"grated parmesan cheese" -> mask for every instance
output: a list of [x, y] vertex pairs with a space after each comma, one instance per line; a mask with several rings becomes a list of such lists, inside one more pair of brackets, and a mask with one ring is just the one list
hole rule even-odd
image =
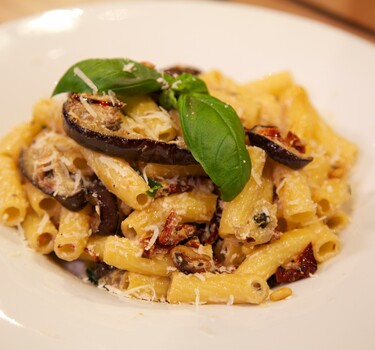
[[198, 278], [200, 281], [205, 282], [206, 280], [205, 276], [204, 276], [200, 273], [194, 273], [194, 276]]
[[[134, 297], [140, 299], [142, 299], [148, 301], [153, 301], [157, 300], [157, 297], [156, 292], [153, 286], [149, 284], [141, 286], [139, 286], [126, 290], [121, 290], [113, 286], [105, 284], [99, 284], [98, 287], [106, 290], [109, 292], [113, 295], [121, 297], [125, 297], [129, 298]], [[152, 295], [150, 296], [147, 294], [140, 294], [139, 292], [143, 290], [150, 290]]]
[[315, 223], [322, 221], [323, 221], [328, 218], [326, 217], [328, 216], [321, 216], [321, 217], [308, 221], [305, 222], [301, 225], [304, 226], [308, 226]]
[[80, 170], [77, 170], [75, 174], [74, 185], [74, 191], [77, 191], [79, 189], [81, 182], [82, 178], [82, 174]]
[[176, 271], [177, 271], [177, 268], [173, 266], [167, 266], [166, 270], [169, 271], [173, 271], [171, 272]]
[[157, 80], [157, 82], [161, 84], [161, 89], [164, 90], [168, 89], [169, 88], [169, 84], [168, 83], [163, 77], [159, 77]]
[[261, 186], [262, 184], [262, 180], [260, 175], [254, 171], [252, 171], [251, 175], [258, 186]]
[[153, 234], [148, 244], [145, 248], [146, 251], [150, 250], [152, 246], [153, 246], [157, 239], [160, 233], [159, 227], [156, 225], [150, 225], [146, 227], [145, 226], [145, 230], [153, 230]]
[[117, 105], [116, 104], [115, 100], [114, 100], [116, 96], [115, 92], [111, 91], [113, 90], [108, 90], [108, 94], [106, 95], [108, 95], [113, 106]]
[[200, 305], [200, 293], [198, 288], [196, 288], [194, 289], [195, 297], [195, 304], [196, 306]]
[[74, 67], [73, 71], [75, 75], [79, 77], [86, 85], [92, 89], [94, 94], [97, 94], [98, 90], [98, 89], [96, 86], [87, 76], [80, 68], [76, 67]]
[[142, 176], [143, 176], [144, 180], [148, 186], [148, 183], [149, 185], [147, 174], [146, 169], [148, 165], [148, 163], [144, 168], [142, 172]]
[[39, 234], [40, 234], [44, 231], [43, 230], [49, 219], [49, 217], [47, 213], [44, 213], [44, 215], [39, 223], [39, 225], [38, 225], [36, 233]]
[[177, 86], [181, 84], [181, 80], [176, 80], [178, 81], [173, 82], [171, 86], [172, 89], [176, 89], [179, 87]]
[[92, 117], [97, 118], [97, 114], [96, 113], [92, 107], [83, 96], [80, 96], [79, 99], [83, 106], [86, 110]]
[[234, 297], [231, 293], [231, 296], [230, 294], [227, 302], [227, 305], [230, 306], [234, 304]]
[[124, 64], [123, 69], [124, 72], [128, 72], [129, 73], [133, 72], [133, 71], [135, 68], [135, 64], [132, 62], [128, 62], [130, 63]]
[[281, 188], [282, 189], [286, 182], [286, 177], [284, 177], [277, 187], [276, 190], [277, 195], [281, 194], [280, 193]]

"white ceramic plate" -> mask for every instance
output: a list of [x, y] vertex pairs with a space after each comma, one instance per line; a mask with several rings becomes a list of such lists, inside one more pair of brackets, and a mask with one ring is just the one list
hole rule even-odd
[[4, 25], [0, 29], [0, 94], [1, 98], [0, 131], [2, 135], [19, 122], [28, 120], [33, 103], [39, 98], [49, 96], [56, 81], [69, 66], [78, 60], [95, 57], [123, 57], [152, 61], [160, 67], [177, 63], [190, 63], [203, 69], [218, 68], [241, 81], [258, 78], [268, 73], [287, 69], [292, 71], [297, 81], [307, 88], [316, 106], [340, 132], [360, 145], [360, 156], [353, 180], [354, 205], [352, 224], [342, 233], [343, 249], [341, 256], [323, 266], [316, 277], [293, 284], [294, 296], [288, 300], [259, 307], [239, 306], [181, 306], [161, 305], [120, 299], [82, 283], [47, 260], [27, 249], [21, 238], [15, 231], [1, 227], [0, 238], [0, 349], [78, 349], [108, 349], [113, 347], [151, 349], [190, 349], [194, 347], [216, 349], [243, 348], [290, 349], [375, 349], [374, 331], [375, 313], [373, 268], [375, 253], [375, 106], [374, 102], [375, 80], [375, 47], [357, 38], [317, 23], [261, 8], [202, 2], [131, 3], [124, 2], [48, 12], [40, 15]]

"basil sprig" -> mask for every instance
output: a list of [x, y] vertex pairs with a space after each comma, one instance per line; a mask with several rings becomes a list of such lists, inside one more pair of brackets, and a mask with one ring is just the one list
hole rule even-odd
[[197, 77], [188, 73], [184, 73], [176, 77], [158, 71], [129, 59], [89, 59], [77, 63], [70, 68], [59, 81], [52, 95], [64, 92], [88, 93], [93, 92], [93, 84], [99, 93], [113, 91], [120, 100], [126, 100], [126, 96], [142, 95], [159, 92], [159, 103], [166, 109], [178, 108], [185, 142], [195, 158], [218, 187], [224, 200], [229, 201], [236, 197], [241, 191], [250, 177], [251, 169], [251, 161], [245, 145], [245, 136], [243, 127], [238, 116], [232, 107], [210, 95], [204, 82]]

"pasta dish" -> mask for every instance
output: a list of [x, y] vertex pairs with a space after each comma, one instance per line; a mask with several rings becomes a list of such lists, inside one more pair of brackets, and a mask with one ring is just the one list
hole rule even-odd
[[349, 217], [345, 207], [351, 196], [349, 177], [357, 156], [357, 147], [334, 131], [313, 106], [305, 89], [296, 83], [289, 72], [281, 72], [247, 83], [238, 83], [217, 70], [202, 72], [193, 67], [177, 66], [159, 70], [149, 63], [123, 59], [89, 59], [73, 65], [57, 83], [51, 98], [38, 101], [34, 107], [31, 120], [16, 127], [0, 140], [0, 216], [2, 223], [20, 230], [31, 248], [42, 254], [53, 256], [68, 264], [79, 262], [85, 265], [85, 280], [119, 295], [145, 300], [173, 303], [191, 303], [256, 304], [284, 299], [292, 294], [291, 283], [312, 276], [320, 265], [340, 252], [340, 232], [348, 223]]

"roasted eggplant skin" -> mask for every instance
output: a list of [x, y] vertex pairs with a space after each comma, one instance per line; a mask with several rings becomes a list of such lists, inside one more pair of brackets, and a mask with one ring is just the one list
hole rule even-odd
[[[71, 196], [65, 196], [57, 195], [53, 194], [53, 191], [48, 191], [46, 188], [39, 185], [38, 182], [32, 180], [28, 175], [28, 174], [21, 170], [23, 176], [31, 183], [37, 188], [46, 194], [56, 199], [62, 206], [71, 211], [78, 211], [82, 209], [86, 206], [87, 202], [86, 195], [85, 191], [83, 190]], [[22, 170], [21, 158], [20, 159], [20, 166]]]
[[198, 75], [202, 73], [201, 70], [198, 69], [194, 67], [182, 65], [176, 65], [164, 69], [163, 72], [166, 73], [170, 74], [171, 76], [176, 77], [184, 73], [188, 73], [194, 75]]
[[82, 146], [105, 154], [122, 158], [129, 160], [176, 165], [183, 165], [196, 164], [197, 162], [189, 150], [181, 147], [174, 143], [169, 143], [145, 138], [141, 139], [126, 138], [121, 136], [101, 133], [97, 131], [89, 129], [79, 124], [79, 117], [71, 112], [74, 103], [80, 103], [76, 97], [70, 96], [63, 106], [63, 126], [66, 134]]
[[88, 202], [93, 205], [94, 209], [98, 205], [98, 219], [96, 224], [92, 225], [92, 233], [102, 235], [108, 235], [116, 233], [118, 227], [119, 221], [119, 217], [116, 197], [111, 193], [107, 189], [104, 185], [99, 179], [95, 178], [86, 187]]
[[[55, 189], [47, 185], [47, 181], [38, 181], [38, 178], [33, 177], [32, 169], [34, 165], [34, 161], [30, 153], [30, 147], [27, 149], [23, 149], [21, 152], [18, 160], [21, 173], [25, 178], [37, 188], [46, 194], [52, 196], [66, 208], [72, 211], [77, 211], [83, 208], [87, 204], [86, 193], [84, 188], [69, 195], [63, 195], [55, 193]], [[53, 176], [53, 170], [45, 173], [44, 177]]]
[[[295, 170], [301, 169], [313, 160], [313, 158], [306, 155], [292, 145], [290, 145], [281, 137], [278, 129], [274, 126], [268, 126], [258, 125], [247, 131], [247, 132], [251, 145], [256, 146], [264, 150], [268, 156], [277, 162]], [[295, 139], [298, 136], [293, 135]]]

